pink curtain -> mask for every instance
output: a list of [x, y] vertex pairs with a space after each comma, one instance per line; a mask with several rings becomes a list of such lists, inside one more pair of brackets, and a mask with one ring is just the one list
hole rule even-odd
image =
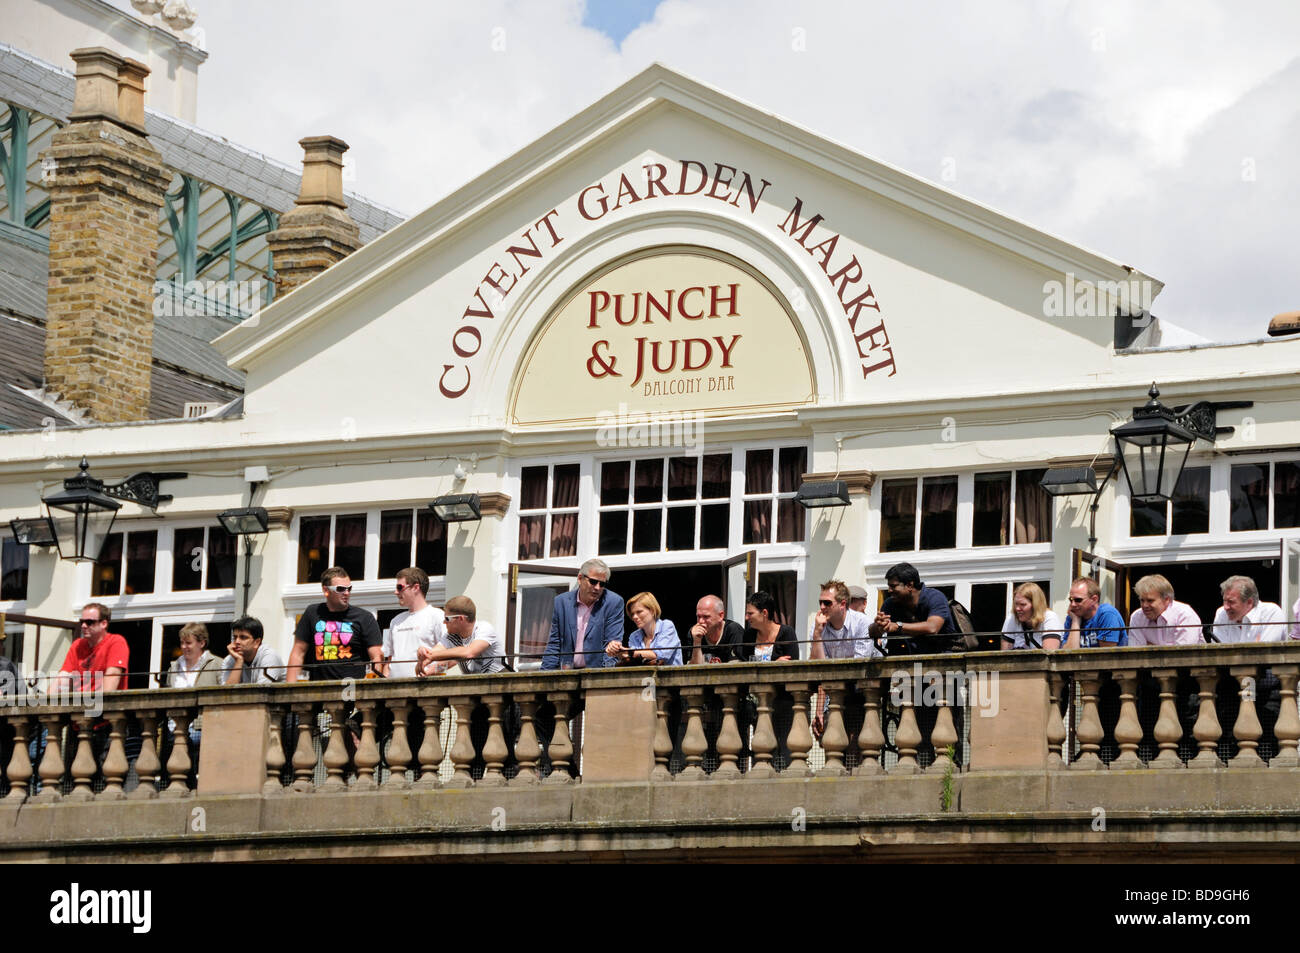
[[1050, 542], [1052, 537], [1052, 519], [1053, 515], [1052, 498], [1038, 484], [1046, 470], [1040, 469], [1016, 471], [1015, 520], [1015, 540], [1016, 544], [1027, 543]]

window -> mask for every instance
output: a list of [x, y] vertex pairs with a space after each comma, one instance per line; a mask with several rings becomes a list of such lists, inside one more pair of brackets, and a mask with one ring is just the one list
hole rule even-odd
[[445, 575], [447, 562], [446, 524], [430, 510], [399, 509], [382, 511], [380, 515], [379, 558], [379, 579], [395, 578], [398, 571], [416, 565], [432, 576]]
[[900, 552], [956, 548], [963, 528], [958, 526], [959, 498], [971, 498], [970, 519], [971, 545], [977, 547], [1051, 542], [1054, 513], [1052, 499], [1039, 485], [1044, 469], [1030, 469], [984, 473], [900, 478], [881, 481], [880, 519], [880, 552]]
[[[977, 633], [999, 632], [1012, 611], [1012, 597], [1015, 589], [1021, 582], [1003, 582], [972, 583], [969, 609], [973, 627]], [[1042, 590], [1046, 598], [1047, 606], [1051, 610], [1051, 585], [1049, 580], [1033, 580]]]
[[747, 545], [773, 542], [773, 524], [776, 530], [775, 543], [802, 542], [805, 537], [805, 513], [803, 507], [793, 499], [806, 470], [807, 450], [801, 447], [750, 450], [745, 453], [744, 524], [743, 543]]
[[155, 592], [155, 562], [157, 550], [157, 530], [117, 532], [106, 535], [99, 557], [93, 567], [92, 596], [101, 597]]
[[299, 527], [299, 549], [297, 583], [318, 582], [326, 567], [338, 566], [346, 570], [353, 580], [365, 579], [364, 568], [366, 533], [366, 514], [350, 515], [301, 517]]
[[0, 549], [0, 600], [22, 600], [27, 598], [27, 589], [29, 558], [29, 546], [21, 545], [11, 538], [5, 538]]
[[1209, 532], [1210, 481], [1211, 477], [1210, 467], [1187, 467], [1181, 472], [1172, 500], [1148, 503], [1134, 502], [1131, 508], [1130, 523], [1130, 536], [1150, 536], [1179, 535]]
[[[1229, 476], [1230, 528], [1232, 532], [1300, 527], [1300, 461], [1262, 461], [1257, 463], [1235, 464], [1231, 466]], [[1270, 522], [1270, 501], [1272, 505], [1272, 518]]]
[[519, 560], [575, 556], [577, 547], [580, 465], [574, 463], [523, 467], [521, 472], [518, 556]]
[[730, 453], [603, 462], [601, 466], [599, 509], [599, 551], [600, 555], [726, 548], [728, 544], [732, 458]]
[[237, 553], [237, 539], [220, 526], [176, 528], [174, 534], [172, 577], [172, 592], [234, 587]]

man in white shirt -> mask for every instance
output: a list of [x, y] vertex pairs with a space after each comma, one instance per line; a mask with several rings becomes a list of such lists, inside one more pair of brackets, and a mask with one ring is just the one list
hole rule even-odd
[[393, 678], [411, 678], [417, 674], [417, 652], [422, 647], [431, 648], [438, 645], [438, 639], [444, 630], [444, 611], [427, 604], [428, 575], [417, 566], [399, 570], [396, 576], [396, 594], [399, 602], [406, 611], [395, 617], [383, 636], [384, 675]]
[[819, 610], [814, 619], [811, 635], [810, 659], [839, 658], [868, 658], [879, 657], [883, 654], [877, 646], [869, 630], [871, 622], [865, 614], [848, 609], [849, 589], [841, 580], [830, 580], [821, 587], [819, 599]]
[[445, 606], [445, 622], [435, 645], [431, 647], [420, 646], [418, 650], [419, 665], [416, 672], [421, 675], [429, 674], [440, 663], [458, 664], [465, 674], [493, 674], [504, 670], [504, 650], [501, 636], [490, 623], [476, 619], [476, 605], [468, 596], [458, 596], [448, 600]]
[[1255, 642], [1280, 642], [1286, 638], [1285, 614], [1278, 604], [1260, 601], [1257, 586], [1249, 576], [1233, 575], [1221, 583], [1223, 605], [1216, 611], [1213, 633], [1220, 643]]

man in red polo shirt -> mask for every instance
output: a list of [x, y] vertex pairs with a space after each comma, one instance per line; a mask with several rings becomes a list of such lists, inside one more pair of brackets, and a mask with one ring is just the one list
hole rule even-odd
[[101, 687], [104, 692], [127, 689], [127, 676], [129, 657], [129, 647], [123, 636], [107, 631], [111, 613], [107, 607], [98, 603], [89, 603], [82, 609], [80, 619], [80, 637], [74, 640], [61, 667], [61, 673], [79, 673], [80, 679], [73, 689], [91, 691]]

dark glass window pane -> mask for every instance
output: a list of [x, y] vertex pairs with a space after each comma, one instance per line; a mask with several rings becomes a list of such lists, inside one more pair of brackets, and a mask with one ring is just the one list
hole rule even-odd
[[319, 582], [321, 575], [329, 565], [329, 544], [330, 516], [304, 517], [300, 520], [299, 535], [299, 549], [297, 582], [301, 584]]
[[803, 475], [806, 471], [806, 460], [807, 452], [805, 447], [781, 448], [779, 455], [779, 493], [794, 493], [802, 481]]
[[663, 467], [664, 463], [662, 459], [652, 459], [650, 460], [637, 460], [635, 466], [635, 479], [634, 502], [641, 503], [649, 503], [663, 501]]
[[551, 518], [551, 532], [549, 556], [554, 557], [572, 556], [576, 554], [576, 535], [578, 519], [578, 513], [574, 512], [553, 514]]
[[916, 491], [917, 483], [915, 479], [883, 480], [881, 498], [881, 525], [880, 548], [881, 552], [911, 551], [915, 548]]
[[410, 566], [413, 525], [413, 511], [409, 509], [382, 511], [380, 519], [379, 561], [378, 578], [383, 579], [394, 579], [399, 571]]
[[1172, 514], [1171, 523], [1171, 533], [1177, 535], [1195, 533], [1205, 533], [1209, 531], [1210, 481], [1210, 468], [1206, 467], [1184, 468], [1179, 478], [1171, 503]]
[[743, 540], [744, 544], [771, 543], [772, 531], [771, 523], [772, 507], [772, 499], [745, 501], [744, 506], [744, 515]]
[[666, 549], [670, 551], [681, 550], [690, 550], [695, 548], [695, 507], [691, 506], [671, 507], [667, 511], [667, 542]]
[[1300, 462], [1280, 462], [1274, 464], [1274, 517], [1273, 524], [1275, 528], [1291, 528], [1300, 526]]
[[1134, 537], [1147, 536], [1164, 536], [1167, 531], [1167, 505], [1164, 501], [1152, 503], [1133, 503], [1131, 508], [1130, 535]]
[[708, 499], [724, 498], [729, 497], [731, 473], [731, 454], [714, 454], [703, 456], [701, 484], [701, 499]]
[[521, 474], [520, 510], [544, 509], [546, 505], [547, 487], [547, 475], [548, 467], [544, 466], [523, 467]]
[[940, 585], [931, 587], [943, 594], [945, 599], [952, 601], [955, 597], [955, 586], [950, 584], [948, 585]]
[[662, 509], [635, 511], [633, 515], [633, 552], [655, 552], [660, 551], [661, 538], [661, 525]]
[[150, 593], [154, 591], [155, 579], [157, 539], [157, 530], [127, 533], [127, 561], [124, 594]]
[[428, 509], [417, 512], [416, 525], [416, 541], [415, 564], [431, 576], [445, 575], [447, 566], [447, 545], [446, 524]]
[[17, 544], [13, 539], [4, 539], [0, 561], [3, 577], [0, 583], [0, 599], [26, 599], [29, 561], [29, 547]]
[[555, 466], [553, 477], [552, 504], [553, 508], [565, 508], [578, 506], [580, 474], [580, 467], [577, 463]]
[[[231, 588], [235, 587], [236, 564], [238, 544], [238, 538], [226, 532], [219, 524], [208, 528], [207, 572], [206, 589]], [[209, 630], [213, 630], [210, 623]]]
[[1243, 464], [1232, 466], [1230, 472], [1230, 531], [1268, 530], [1267, 507], [1268, 485], [1268, 464]]
[[773, 451], [769, 449], [763, 450], [751, 450], [746, 452], [745, 486], [744, 494], [768, 494], [772, 492]]
[[805, 512], [804, 507], [792, 499], [778, 500], [777, 508], [778, 512], [777, 537], [777, 542], [799, 542], [804, 540]]
[[1016, 470], [1015, 522], [1014, 541], [1018, 544], [1051, 542], [1054, 516], [1053, 498], [1039, 485], [1047, 469]]
[[[201, 527], [176, 529], [174, 534], [172, 591], [191, 591], [201, 589], [203, 584], [202, 575], [202, 560], [205, 530]], [[213, 530], [226, 535], [225, 530]]]
[[729, 520], [729, 504], [715, 504], [701, 506], [701, 534], [700, 549], [726, 548], [728, 544]]
[[972, 542], [974, 546], [993, 546], [1006, 545], [1009, 541], [1011, 478], [1010, 472], [974, 474], [974, 497]]
[[545, 523], [546, 517], [542, 515], [520, 516], [518, 559], [523, 560], [529, 560], [542, 558], [544, 554], [545, 530]]
[[696, 498], [697, 465], [699, 459], [692, 457], [674, 457], [669, 459], [668, 466], [668, 500], [684, 500]]
[[601, 512], [599, 522], [599, 554], [603, 555], [612, 554], [622, 554], [627, 552], [628, 515], [626, 510]]
[[630, 461], [617, 461], [602, 464], [601, 475], [600, 504], [604, 506], [615, 505], [626, 505], [629, 501]]
[[366, 533], [366, 517], [362, 515], [337, 516], [335, 523], [334, 565], [346, 570], [352, 580], [364, 579], [364, 564]]
[[921, 550], [952, 548], [956, 543], [957, 478], [953, 476], [923, 478], [922, 489]]
[[976, 632], [985, 633], [1000, 631], [1005, 620], [1007, 612], [1007, 583], [985, 583], [971, 585], [971, 603], [969, 607], [972, 623]]

